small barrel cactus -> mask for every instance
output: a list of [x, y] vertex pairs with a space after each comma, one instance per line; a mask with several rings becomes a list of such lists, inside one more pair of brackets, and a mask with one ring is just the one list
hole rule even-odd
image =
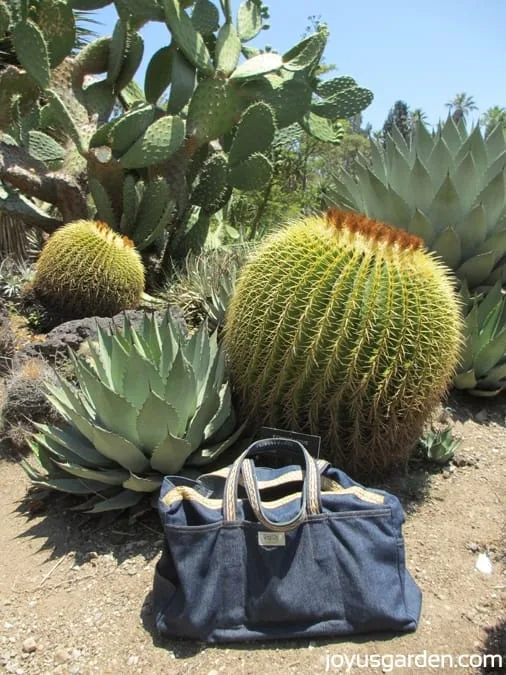
[[59, 228], [47, 241], [38, 260], [34, 283], [34, 292], [50, 310], [67, 317], [79, 318], [92, 315], [111, 316], [125, 309], [135, 308], [139, 304], [144, 287], [144, 269], [141, 258], [131, 240], [114, 232], [104, 223], [93, 221], [79, 220]]
[[312, 217], [290, 225], [271, 236], [242, 271], [229, 309], [226, 334], [232, 377], [241, 398], [243, 412], [253, 421], [321, 435], [323, 457], [358, 475], [382, 472], [406, 461], [430, 412], [451, 381], [461, 346], [461, 315], [450, 275], [442, 264], [423, 249], [422, 239], [360, 215], [332, 209], [326, 216]]

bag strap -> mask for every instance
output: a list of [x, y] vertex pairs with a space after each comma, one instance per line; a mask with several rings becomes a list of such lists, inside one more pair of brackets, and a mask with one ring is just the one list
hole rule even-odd
[[[295, 528], [309, 515], [321, 513], [320, 476], [319, 467], [315, 461], [300, 442], [293, 439], [264, 439], [254, 442], [233, 464], [226, 479], [223, 504], [224, 521], [236, 521], [237, 513], [237, 497], [239, 478], [242, 472], [248, 500], [258, 520], [268, 529], [275, 531], [287, 531]], [[260, 498], [259, 488], [254, 469], [254, 464], [247, 456], [266, 450], [272, 451], [276, 449], [281, 450], [285, 449], [294, 450], [303, 455], [306, 469], [303, 482], [301, 508], [294, 518], [288, 521], [280, 522], [274, 522], [266, 514]]]

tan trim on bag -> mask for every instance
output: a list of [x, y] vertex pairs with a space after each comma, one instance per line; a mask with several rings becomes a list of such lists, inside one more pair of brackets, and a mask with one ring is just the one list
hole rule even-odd
[[[282, 485], [290, 482], [303, 481], [305, 472], [301, 469], [297, 469], [276, 478], [257, 482], [260, 489], [265, 489]], [[202, 475], [201, 478], [216, 477], [227, 479], [230, 470], [229, 466], [211, 473]], [[239, 485], [243, 486], [244, 482], [242, 476], [239, 477]], [[323, 463], [326, 465], [329, 464], [324, 460], [318, 460], [318, 464]]]
[[[216, 509], [221, 510], [223, 506], [223, 500], [209, 498], [202, 495], [192, 488], [187, 486], [179, 486], [169, 491], [163, 498], [162, 501], [167, 507], [184, 500], [196, 502], [211, 509]], [[323, 477], [321, 479], [322, 495], [329, 494], [351, 494], [368, 503], [381, 504], [385, 503], [384, 496], [357, 486], [345, 488], [329, 478]], [[301, 492], [271, 501], [267, 501], [263, 503], [265, 508], [276, 508], [287, 504], [296, 499], [301, 499]], [[238, 501], [245, 502], [244, 498]]]

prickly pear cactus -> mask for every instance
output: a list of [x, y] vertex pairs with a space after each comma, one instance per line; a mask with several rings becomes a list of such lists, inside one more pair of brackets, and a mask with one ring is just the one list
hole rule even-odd
[[34, 290], [39, 299], [52, 311], [67, 317], [78, 318], [89, 316], [111, 316], [125, 309], [135, 308], [139, 304], [144, 287], [144, 269], [139, 253], [135, 250], [132, 241], [115, 233], [104, 223], [92, 221], [77, 221], [62, 227], [48, 239], [38, 259], [34, 283]]
[[429, 413], [449, 384], [459, 355], [461, 318], [451, 278], [446, 268], [423, 249], [422, 239], [356, 214], [334, 211], [325, 216], [313, 217], [285, 227], [266, 241], [240, 275], [228, 314], [226, 338], [232, 377], [242, 401], [243, 413], [253, 421], [322, 435], [322, 456], [358, 475], [377, 473], [406, 461]]
[[[267, 27], [268, 10], [261, 0], [244, 0], [233, 17], [229, 0], [220, 1], [220, 8], [210, 0], [183, 2], [176, 0], [115, 0], [118, 19], [111, 34], [88, 43], [75, 57], [70, 54], [75, 41], [75, 21], [71, 10], [90, 11], [112, 4], [104, 0], [25, 0], [8, 5], [0, 3], [0, 39], [6, 35], [18, 62], [0, 72], [0, 132], [5, 132], [9, 140], [0, 139], [0, 180], [6, 181], [10, 191], [8, 200], [0, 204], [0, 210], [16, 212], [49, 232], [67, 221], [87, 217], [103, 219], [115, 230], [130, 235], [140, 249], [163, 241], [165, 263], [174, 255], [183, 255], [201, 241], [210, 216], [226, 204], [234, 190], [258, 190], [267, 187], [273, 175], [273, 145], [276, 134], [294, 123], [324, 142], [339, 143], [342, 135], [337, 119], [357, 114], [371, 102], [372, 94], [347, 76], [321, 83], [316, 73], [329, 34], [324, 26], [283, 54], [249, 47], [248, 43]], [[148, 64], [143, 90], [134, 78], [143, 56], [143, 40], [138, 30], [147, 20], [165, 23], [168, 43], [155, 53]], [[19, 180], [10, 169], [14, 163], [4, 159], [9, 154], [45, 180]], [[149, 209], [141, 204], [144, 195], [158, 195], [163, 204], [150, 222], [145, 218]], [[58, 206], [60, 217], [41, 214], [34, 197]], [[123, 112], [111, 118], [115, 107]]]

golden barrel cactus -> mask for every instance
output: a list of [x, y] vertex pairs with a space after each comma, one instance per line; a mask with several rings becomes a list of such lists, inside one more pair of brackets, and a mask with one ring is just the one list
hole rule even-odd
[[79, 220], [61, 227], [48, 239], [38, 259], [34, 284], [35, 293], [50, 310], [65, 316], [76, 318], [95, 315], [111, 316], [125, 309], [134, 308], [139, 304], [144, 287], [144, 269], [140, 254], [136, 250], [131, 240], [114, 232], [106, 224], [95, 221]]
[[332, 210], [325, 216], [313, 217], [291, 224], [271, 236], [242, 271], [227, 315], [226, 338], [232, 377], [240, 398], [243, 413], [249, 420], [322, 435], [322, 456], [359, 476], [382, 471], [406, 461], [430, 412], [446, 390], [457, 363], [461, 341], [461, 317], [452, 279], [444, 265], [423, 249], [422, 239], [358, 214]]

